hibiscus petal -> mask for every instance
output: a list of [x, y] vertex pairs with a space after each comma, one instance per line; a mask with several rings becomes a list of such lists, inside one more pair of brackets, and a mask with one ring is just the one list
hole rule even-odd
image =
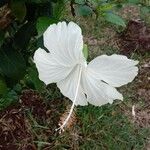
[[114, 101], [112, 100], [118, 99], [123, 100], [123, 98], [122, 94], [121, 94], [113, 87], [112, 87], [105, 83], [95, 78], [87, 69], [83, 74], [82, 77], [82, 83], [85, 94], [86, 92], [87, 97], [87, 101], [92, 104], [96, 106], [100, 106], [108, 103], [112, 103]]
[[[76, 91], [77, 89], [77, 85], [79, 77], [79, 69], [80, 69], [79, 65], [77, 65], [68, 76], [68, 77], [61, 81], [57, 83], [57, 85], [59, 88], [62, 94], [67, 97], [72, 101], [74, 100]], [[87, 101], [85, 95], [81, 86], [80, 84], [79, 87], [76, 103], [75, 101], [75, 105], [80, 105], [82, 106], [87, 105]]]
[[45, 32], [43, 36], [44, 36], [44, 43], [45, 47], [49, 50], [51, 54], [54, 54], [61, 63], [65, 65], [71, 65], [76, 64], [77, 61], [79, 61], [79, 59], [83, 57], [82, 51], [83, 47], [83, 38], [80, 27], [76, 24], [72, 22], [70, 22], [67, 26], [66, 22], [59, 22], [58, 24], [54, 24], [49, 26], [47, 30]]
[[90, 62], [88, 66], [88, 69], [97, 79], [102, 80], [110, 85], [114, 87], [119, 87], [132, 81], [138, 73], [138, 69], [135, 65], [139, 64], [138, 63], [138, 61], [136, 61], [129, 59], [125, 56], [121, 55], [117, 55], [116, 54], [109, 56], [105, 55], [99, 56]]
[[52, 83], [57, 82], [63, 79], [71, 72], [72, 68], [73, 67], [68, 67], [64, 66], [57, 60], [53, 57], [52, 57], [50, 53], [48, 53], [44, 50], [40, 48], [37, 50], [36, 51], [34, 55], [34, 61], [38, 70], [39, 74], [39, 79], [43, 81], [45, 84], [49, 84]]

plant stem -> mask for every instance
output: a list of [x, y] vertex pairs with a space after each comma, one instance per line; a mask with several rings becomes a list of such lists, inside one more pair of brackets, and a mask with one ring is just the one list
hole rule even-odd
[[77, 98], [78, 93], [80, 84], [81, 74], [82, 70], [82, 66], [80, 66], [79, 71], [79, 73], [77, 85], [75, 95], [72, 106], [71, 107], [70, 111], [67, 117], [63, 123], [64, 124], [60, 125], [61, 126], [57, 129], [56, 130], [56, 131], [60, 130], [59, 134], [60, 133], [65, 130], [64, 129], [64, 128], [68, 122], [72, 114], [73, 110], [74, 109]]

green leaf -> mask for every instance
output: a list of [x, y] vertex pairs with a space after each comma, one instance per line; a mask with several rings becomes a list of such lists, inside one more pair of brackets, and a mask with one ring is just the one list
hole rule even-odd
[[38, 36], [41, 36], [48, 27], [49, 26], [54, 23], [55, 23], [55, 20], [48, 17], [39, 17], [36, 24], [36, 28], [38, 33]]
[[88, 48], [86, 44], [84, 44], [83, 51], [84, 56], [87, 61], [88, 55]]
[[14, 40], [14, 44], [13, 46], [18, 49], [24, 50], [28, 47], [29, 43], [29, 42], [31, 38], [35, 33], [36, 32], [35, 23], [31, 22], [27, 22], [29, 23], [24, 24], [17, 32], [14, 37], [15, 37]]
[[36, 13], [37, 17], [47, 16], [48, 17], [52, 17], [52, 10], [53, 10], [52, 6], [51, 1], [48, 2], [35, 5], [37, 6], [37, 8]]
[[22, 92], [22, 88], [21, 84], [17, 83], [13, 88], [13, 90], [17, 92], [17, 93], [21, 93]]
[[25, 2], [16, 0], [13, 0], [11, 3], [11, 8], [12, 12], [16, 18], [20, 21], [23, 21], [26, 15], [26, 7]]
[[3, 78], [1, 76], [0, 78], [0, 95], [2, 95], [6, 93], [7, 91], [7, 86]]
[[53, 17], [57, 20], [55, 21], [59, 21], [59, 20], [61, 17], [63, 13], [65, 7], [65, 3], [64, 0], [58, 0], [57, 3], [53, 3]]
[[18, 100], [18, 96], [16, 92], [12, 90], [7, 93], [1, 98], [0, 99], [0, 111], [4, 110], [6, 108], [12, 104], [17, 102]]
[[91, 15], [93, 11], [92, 10], [89, 6], [83, 5], [78, 5], [80, 6], [76, 7], [75, 12], [76, 10], [76, 15], [81, 16], [86, 16]]
[[123, 27], [126, 27], [125, 21], [119, 16], [115, 14], [111, 13], [106, 13], [104, 16], [107, 21], [117, 25], [119, 25]]
[[145, 7], [141, 7], [140, 10], [140, 16], [148, 25], [150, 22], [150, 7], [149, 7], [143, 6]]
[[[89, 3], [90, 5], [95, 7], [95, 9], [98, 5], [102, 5], [100, 4], [102, 0], [88, 0]], [[87, 0], [85, 0], [86, 1], [87, 3]], [[103, 2], [102, 1], [102, 3], [103, 3]]]
[[75, 3], [83, 5], [84, 3], [85, 5], [85, 0], [75, 0]]
[[2, 75], [7, 77], [15, 81], [17, 81], [21, 79], [24, 75], [26, 70], [26, 66], [25, 61], [21, 53], [20, 53], [11, 47], [10, 44], [6, 44], [8, 45], [3, 45], [0, 50], [0, 61], [1, 59], [0, 68], [0, 72]]
[[109, 3], [105, 3], [101, 5], [99, 5], [99, 10], [100, 12], [104, 12], [112, 10], [112, 9], [114, 6], [114, 5]]
[[39, 47], [43, 49], [45, 49], [43, 38], [43, 36], [41, 36], [37, 38], [37, 42], [36, 45], [37, 43], [37, 48], [39, 48]]
[[150, 14], [150, 8], [146, 7], [141, 7], [140, 11], [141, 9], [141, 14], [144, 15], [148, 15], [149, 12]]
[[40, 93], [42, 91], [44, 87], [44, 83], [40, 80], [39, 81], [38, 73], [35, 67], [33, 68], [34, 67], [28, 69], [28, 81], [29, 79], [31, 83], [32, 82], [34, 85], [35, 89], [39, 91]]

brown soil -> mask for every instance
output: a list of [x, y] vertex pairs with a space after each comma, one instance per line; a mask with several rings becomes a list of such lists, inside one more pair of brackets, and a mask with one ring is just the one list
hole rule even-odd
[[[63, 114], [63, 110], [65, 110], [64, 101], [60, 99], [50, 100], [49, 101], [47, 106], [43, 99], [37, 92], [36, 92], [32, 90], [24, 90], [20, 98], [20, 103], [16, 106], [11, 107], [4, 111], [0, 114], [0, 150], [37, 150], [38, 144], [42, 142], [42, 150], [50, 149], [54, 146], [55, 142], [52, 137], [57, 137], [58, 133], [59, 132], [55, 132], [55, 129], [58, 128], [58, 122], [62, 121], [64, 116], [60, 115]], [[71, 126], [72, 122], [71, 121], [69, 128], [71, 128]]]
[[[135, 80], [134, 86], [132, 87], [131, 88], [134, 93], [131, 97], [132, 101], [130, 105], [127, 106], [127, 105], [122, 104], [121, 107], [125, 114], [130, 118], [131, 122], [135, 124], [137, 126], [143, 128], [150, 128], [150, 59], [146, 59], [145, 61], [140, 64], [138, 77]], [[132, 111], [134, 105], [134, 108], [135, 116], [133, 116]]]
[[139, 52], [144, 54], [146, 52], [150, 52], [150, 28], [146, 26], [144, 22], [137, 20], [130, 20], [128, 24], [126, 29], [120, 34], [122, 35], [119, 35], [119, 38], [118, 45], [120, 49], [122, 54], [129, 55], [133, 52]]

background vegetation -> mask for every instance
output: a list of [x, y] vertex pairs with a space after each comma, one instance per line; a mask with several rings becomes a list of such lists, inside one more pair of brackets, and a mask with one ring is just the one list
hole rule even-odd
[[[136, 150], [149, 149], [150, 147], [148, 143], [150, 131], [150, 116], [149, 112], [150, 108], [150, 68], [150, 27], [150, 4], [148, 0], [21, 0], [1, 0], [0, 3], [0, 112], [0, 149], [5, 150], [19, 149], [21, 150], [32, 149], [36, 150], [57, 149], [62, 149], [105, 150]], [[116, 102], [112, 105], [106, 105], [102, 107], [95, 107], [91, 106], [83, 107], [78, 107], [74, 112], [65, 132], [60, 136], [55, 130], [69, 112], [70, 101], [65, 99], [54, 84], [50, 85], [46, 87], [38, 78], [38, 74], [32, 59], [35, 50], [39, 47], [44, 47], [42, 34], [50, 24], [65, 21], [74, 21], [80, 25], [83, 30], [84, 41], [88, 46], [89, 53], [88, 60], [90, 60], [94, 57], [104, 53], [109, 54], [117, 53], [126, 55], [131, 58], [137, 59], [141, 62], [139, 66], [140, 70], [139, 75], [134, 82], [120, 89], [124, 94], [125, 99], [124, 102]], [[134, 104], [136, 116], [132, 116], [132, 108]]]

